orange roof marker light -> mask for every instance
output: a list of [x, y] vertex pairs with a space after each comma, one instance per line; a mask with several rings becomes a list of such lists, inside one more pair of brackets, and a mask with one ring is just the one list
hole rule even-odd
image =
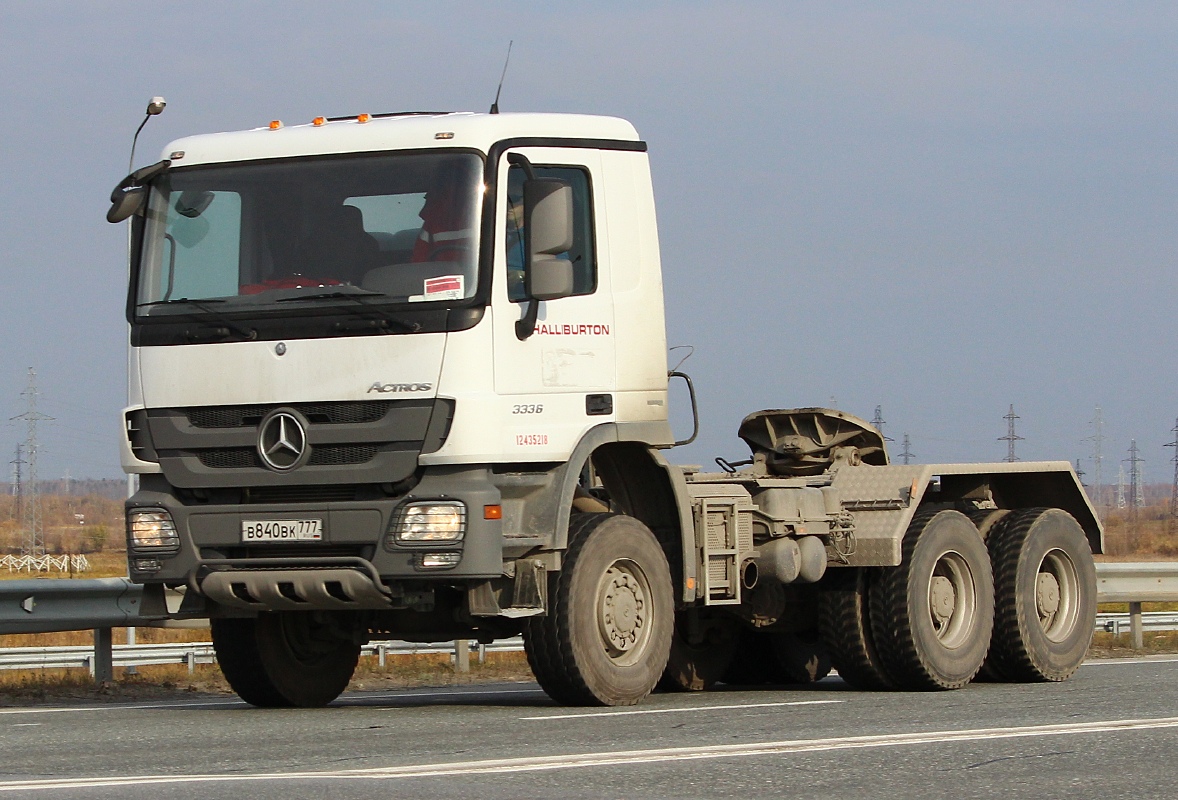
[[455, 135], [453, 132], [437, 132], [434, 138], [438, 140], [446, 140], [453, 139]]
[[313, 126], [321, 126], [325, 124], [326, 118], [321, 116], [317, 116], [312, 121]]
[[369, 122], [371, 119], [371, 115], [367, 113], [363, 113], [358, 115], [357, 120], [361, 124]]
[[272, 120], [268, 126], [270, 130], [278, 130], [282, 128], [283, 124], [281, 120]]

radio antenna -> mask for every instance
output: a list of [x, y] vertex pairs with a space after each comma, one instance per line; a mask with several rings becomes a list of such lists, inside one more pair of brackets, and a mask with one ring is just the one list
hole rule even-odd
[[505, 62], [497, 89], [495, 98], [490, 109], [490, 114], [499, 114], [499, 107], [498, 103], [502, 87], [510, 59], [510, 55], [513, 43], [513, 40], [510, 40]]

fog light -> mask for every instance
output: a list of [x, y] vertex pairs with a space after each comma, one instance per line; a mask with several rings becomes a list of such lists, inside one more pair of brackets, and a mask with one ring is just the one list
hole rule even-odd
[[454, 567], [460, 562], [462, 555], [460, 552], [440, 552], [436, 553], [422, 553], [420, 557], [420, 567], [424, 569], [442, 569]]
[[132, 551], [150, 553], [173, 554], [179, 551], [180, 543], [176, 528], [170, 513], [163, 509], [148, 508], [146, 509], [130, 509], [127, 513], [127, 528], [128, 544]]
[[404, 505], [395, 516], [390, 531], [396, 541], [408, 543], [419, 542], [454, 542], [462, 540], [465, 532], [466, 508], [462, 503], [417, 502]]
[[134, 567], [137, 572], [151, 573], [158, 572], [162, 567], [162, 562], [158, 559], [136, 559], [134, 562]]

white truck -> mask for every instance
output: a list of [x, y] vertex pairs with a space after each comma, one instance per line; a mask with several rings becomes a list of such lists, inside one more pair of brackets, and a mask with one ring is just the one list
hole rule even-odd
[[1096, 595], [1092, 554], [1103, 548], [1100, 522], [1068, 462], [923, 465], [891, 465], [879, 430], [847, 413], [817, 408], [759, 411], [739, 424], [751, 457], [711, 473], [669, 463], [668, 380], [667, 358], [659, 245], [647, 148], [631, 124], [616, 118], [550, 114], [397, 113], [354, 116], [177, 139], [160, 162], [131, 173], [113, 192], [109, 221], [130, 220], [129, 391], [121, 462], [140, 487], [127, 503], [128, 574], [145, 587], [145, 613], [165, 613], [164, 587], [187, 586], [180, 617], [209, 617], [221, 670], [240, 697], [257, 706], [323, 706], [346, 689], [363, 643], [376, 636], [425, 642], [522, 636], [531, 668], [543, 689], [561, 704], [636, 704], [654, 689], [702, 690], [716, 683], [806, 682], [832, 669], [859, 689], [953, 689], [982, 676], [1007, 681], [1063, 680], [1079, 666], [1092, 637]]

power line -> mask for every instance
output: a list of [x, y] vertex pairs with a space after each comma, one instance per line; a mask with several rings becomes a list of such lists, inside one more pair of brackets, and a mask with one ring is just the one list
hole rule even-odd
[[903, 437], [903, 451], [899, 454], [903, 459], [903, 463], [906, 465], [910, 464], [914, 455], [910, 450], [910, 441], [909, 434], [905, 433]]
[[885, 442], [895, 441], [884, 434], [883, 427], [886, 423], [882, 415], [882, 405], [877, 405], [874, 412], [874, 416], [871, 422], [873, 426], [877, 429]]
[[19, 524], [23, 519], [23, 499], [22, 492], [23, 488], [22, 479], [22, 466], [28, 463], [22, 458], [23, 444], [17, 442], [15, 456], [14, 460], [10, 462], [13, 466], [13, 476], [12, 493], [15, 498], [14, 518]]
[[1167, 523], [1167, 533], [1172, 536], [1175, 532], [1176, 520], [1178, 520], [1178, 419], [1176, 419], [1175, 426], [1170, 430], [1175, 437], [1174, 441], [1165, 445], [1167, 447], [1171, 447], [1175, 448], [1175, 455], [1171, 460], [1175, 463], [1175, 468], [1170, 507], [1170, 513]]
[[1004, 441], [1008, 442], [1008, 453], [1005, 461], [1010, 462], [1014, 462], [1018, 460], [1015, 454], [1015, 441], [1024, 440], [1024, 437], [1018, 436], [1015, 431], [1015, 421], [1021, 418], [1014, 411], [1012, 403], [1009, 408], [1009, 413], [1003, 417], [1008, 421], [1008, 434], [1004, 437], [999, 437], [997, 441]]
[[1104, 420], [1101, 406], [1096, 406], [1095, 411], [1095, 416], [1090, 422], [1094, 429], [1093, 435], [1081, 441], [1093, 441], [1094, 489], [1098, 513], [1102, 515], [1105, 505], [1105, 500], [1103, 488], [1102, 467], [1103, 459], [1102, 450], [1105, 437], [1103, 433]]
[[36, 387], [36, 374], [32, 367], [28, 367], [29, 387], [21, 394], [27, 399], [28, 409], [25, 413], [10, 419], [23, 420], [27, 423], [27, 438], [24, 444], [28, 467], [26, 483], [27, 489], [22, 493], [26, 496], [23, 504], [22, 527], [23, 531], [22, 546], [22, 554], [37, 557], [45, 555], [45, 545], [38, 484], [37, 467], [38, 442], [37, 437], [37, 421], [50, 421], [54, 418], [36, 411], [37, 397], [39, 393]]
[[1130, 464], [1129, 481], [1129, 500], [1132, 511], [1132, 518], [1136, 520], [1139, 508], [1144, 507], [1143, 487], [1141, 465], [1145, 461], [1138, 456], [1139, 451], [1134, 438], [1128, 451], [1130, 456], [1126, 461]]

